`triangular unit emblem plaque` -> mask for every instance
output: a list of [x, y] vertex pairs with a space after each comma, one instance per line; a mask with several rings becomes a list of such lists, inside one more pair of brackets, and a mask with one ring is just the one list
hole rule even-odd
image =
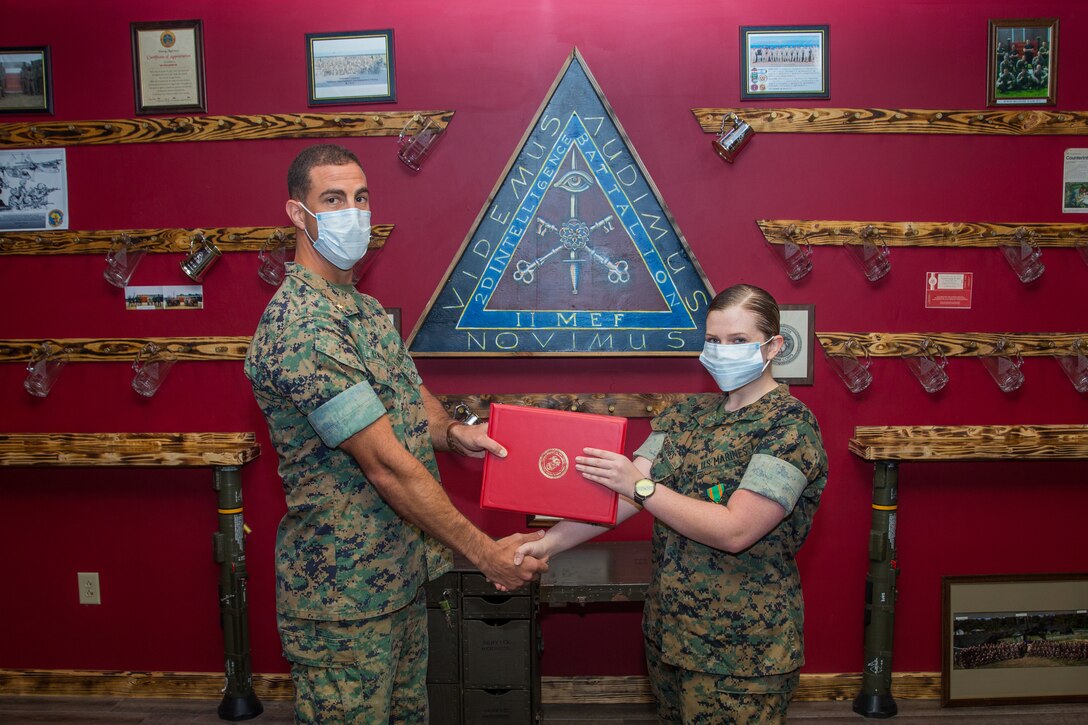
[[589, 355], [697, 355], [703, 347], [705, 309], [713, 294], [701, 269], [577, 49], [564, 66], [447, 273], [408, 340], [412, 356]]

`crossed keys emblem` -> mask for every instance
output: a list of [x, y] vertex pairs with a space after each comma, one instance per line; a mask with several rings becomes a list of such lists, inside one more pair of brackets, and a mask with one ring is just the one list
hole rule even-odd
[[[590, 245], [592, 232], [602, 229], [607, 234], [614, 230], [613, 216], [609, 215], [590, 225], [577, 217], [576, 195], [591, 188], [596, 181], [593, 177], [573, 167], [574, 163], [572, 158], [572, 169], [551, 184], [570, 193], [571, 218], [558, 226], [541, 217], [536, 217], [538, 237], [544, 238], [550, 231], [558, 234], [559, 242], [553, 249], [531, 261], [517, 260], [513, 276], [514, 280], [528, 285], [534, 282], [537, 270], [549, 259], [565, 250], [568, 254], [562, 261], [569, 265], [572, 294], [578, 294], [581, 275], [581, 265], [591, 261], [597, 262], [608, 270], [607, 280], [613, 284], [622, 284], [631, 280], [627, 260], [613, 261]], [[588, 259], [579, 255], [583, 249], [589, 254]]]

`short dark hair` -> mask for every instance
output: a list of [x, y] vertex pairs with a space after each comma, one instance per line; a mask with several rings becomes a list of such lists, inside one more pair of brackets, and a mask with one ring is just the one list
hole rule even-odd
[[305, 199], [311, 189], [310, 170], [318, 166], [355, 164], [362, 169], [361, 164], [354, 153], [342, 146], [335, 144], [316, 144], [305, 149], [296, 156], [288, 170], [287, 181], [289, 198], [300, 201]]
[[776, 300], [765, 290], [757, 286], [746, 284], [738, 284], [728, 288], [717, 294], [709, 305], [708, 312], [725, 310], [734, 307], [739, 306], [753, 313], [757, 319], [757, 329], [767, 335], [767, 339], [780, 334], [780, 311]]

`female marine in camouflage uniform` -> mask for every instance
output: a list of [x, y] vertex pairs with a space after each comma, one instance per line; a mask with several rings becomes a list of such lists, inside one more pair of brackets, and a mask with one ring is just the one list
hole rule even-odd
[[[587, 448], [576, 464], [584, 476], [621, 494], [620, 521], [638, 512], [637, 502], [654, 515], [652, 572], [644, 612], [644, 630], [648, 671], [663, 723], [782, 723], [803, 662], [803, 604], [795, 554], [807, 536], [826, 481], [827, 462], [816, 420], [809, 410], [773, 379], [769, 364], [785, 343], [779, 332], [779, 310], [773, 298], [761, 288], [738, 284], [717, 295], [708, 309], [705, 349], [700, 359], [725, 394], [708, 402], [694, 397], [667, 410], [652, 422], [652, 434], [630, 460], [619, 454]], [[519, 553], [540, 557], [557, 554], [604, 531], [601, 527], [566, 520], [554, 526], [542, 540], [520, 546]]]

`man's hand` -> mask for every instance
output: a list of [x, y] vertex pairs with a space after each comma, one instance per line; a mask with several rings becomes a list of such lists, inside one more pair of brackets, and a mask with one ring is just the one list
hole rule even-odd
[[501, 458], [506, 457], [507, 451], [503, 446], [487, 435], [487, 427], [483, 425], [468, 425], [454, 420], [447, 432], [447, 440], [452, 451], [469, 457], [480, 458], [484, 457], [485, 452], [489, 452]]
[[509, 591], [517, 589], [547, 571], [547, 557], [540, 559], [530, 556], [524, 557], [519, 566], [514, 564], [515, 551], [523, 544], [538, 540], [544, 536], [544, 530], [532, 533], [515, 533], [495, 542], [478, 565], [485, 577], [501, 591]]

